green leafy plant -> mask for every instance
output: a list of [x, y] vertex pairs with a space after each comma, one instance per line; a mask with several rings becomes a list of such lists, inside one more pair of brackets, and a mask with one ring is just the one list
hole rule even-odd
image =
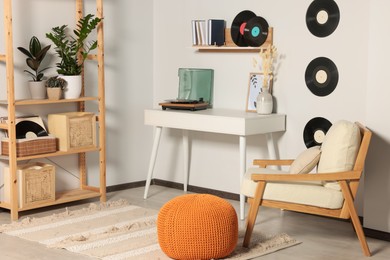
[[41, 62], [42, 62], [51, 46], [52, 45], [45, 46], [43, 49], [38, 38], [34, 36], [30, 39], [29, 48], [29, 50], [26, 49], [22, 47], [18, 47], [17, 49], [27, 56], [26, 62], [29, 68], [33, 70], [33, 72], [32, 72], [28, 70], [23, 71], [27, 73], [32, 77], [33, 81], [42, 81], [44, 75], [43, 71], [47, 70], [49, 68], [40, 69]]
[[58, 26], [53, 28], [51, 32], [46, 34], [46, 37], [54, 43], [56, 52], [61, 59], [60, 63], [56, 63], [58, 73], [64, 75], [81, 75], [83, 64], [89, 53], [91, 51], [97, 48], [97, 39], [88, 43], [84, 43], [88, 36], [97, 26], [101, 20], [101, 18], [95, 17], [91, 14], [89, 14], [78, 21], [76, 30], [73, 30], [74, 36], [66, 35], [67, 25]]
[[51, 77], [46, 81], [45, 86], [48, 88], [61, 88], [62, 90], [66, 87], [67, 83], [67, 81], [66, 80], [62, 78], [57, 76], [52, 76], [54, 77]]

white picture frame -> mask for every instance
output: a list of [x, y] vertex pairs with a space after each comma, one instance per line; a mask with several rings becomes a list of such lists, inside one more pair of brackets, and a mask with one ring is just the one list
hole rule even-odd
[[[250, 73], [249, 77], [248, 90], [246, 102], [246, 111], [249, 112], [256, 112], [256, 103], [257, 97], [262, 90], [263, 86], [264, 74], [262, 73]], [[273, 83], [272, 78], [271, 76], [270, 79], [268, 83], [269, 89], [269, 91], [272, 95], [272, 87]]]

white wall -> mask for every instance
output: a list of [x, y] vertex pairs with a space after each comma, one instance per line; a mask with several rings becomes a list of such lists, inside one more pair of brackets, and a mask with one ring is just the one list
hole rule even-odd
[[[152, 106], [153, 91], [152, 87], [153, 81], [153, 14], [153, 1], [118, 0], [104, 2], [105, 64], [107, 143], [107, 186], [144, 180], [148, 162], [151, 144], [152, 129], [143, 125], [143, 109]], [[45, 44], [51, 44], [45, 35], [53, 26], [68, 24], [71, 29], [75, 23], [75, 1], [62, 1], [40, 0], [29, 1], [21, 0], [13, 0], [14, 42], [15, 80], [16, 98], [29, 98], [29, 94], [26, 81], [30, 79], [23, 73], [25, 67], [25, 56], [16, 50], [17, 46], [27, 46], [31, 36], [35, 35]], [[38, 160], [44, 162], [55, 163], [57, 167], [56, 186], [60, 190], [79, 187], [76, 156], [67, 156]], [[71, 111], [75, 105], [48, 105], [46, 106], [30, 106], [19, 110], [18, 114], [40, 114], [44, 116], [48, 113]], [[96, 152], [88, 155], [89, 184], [98, 185], [99, 178]], [[96, 65], [92, 62], [88, 62], [86, 69], [87, 93], [96, 93]], [[5, 64], [0, 62], [0, 99], [6, 99], [5, 76]], [[5, 53], [4, 28], [2, 18], [0, 22], [0, 53]], [[50, 51], [52, 55], [46, 60], [53, 67], [46, 75], [54, 75], [56, 59], [54, 55], [54, 45]], [[95, 13], [95, 0], [85, 0], [85, 13]], [[0, 170], [0, 192], [3, 185], [2, 170]], [[88, 109], [96, 109], [96, 104], [87, 103]], [[5, 116], [6, 112], [3, 106], [0, 111], [0, 116]], [[3, 18], [3, 7], [1, 2], [0, 13]]]
[[390, 165], [389, 161], [390, 149], [390, 125], [387, 114], [390, 109], [390, 104], [388, 100], [390, 93], [388, 77], [390, 54], [389, 48], [390, 44], [390, 38], [387, 33], [390, 20], [387, 10], [389, 10], [389, 2], [384, 0], [372, 0], [370, 3], [370, 16], [369, 59], [367, 97], [367, 124], [373, 132], [372, 142], [368, 156], [366, 168], [365, 185], [364, 208], [365, 217], [364, 220], [364, 225], [369, 228], [390, 232]]
[[[278, 105], [277, 112], [287, 114], [287, 132], [276, 135], [282, 158], [292, 158], [305, 148], [302, 135], [305, 124], [313, 117], [322, 116], [333, 122], [342, 119], [365, 121], [365, 100], [367, 69], [367, 38], [362, 37], [361, 31], [368, 31], [367, 1], [360, 1], [359, 5], [352, 1], [338, 1], [341, 14], [340, 24], [333, 34], [325, 38], [316, 38], [306, 28], [305, 15], [311, 0], [299, 1], [277, 1], [246, 0], [242, 1], [204, 0], [190, 1], [166, 0], [155, 2], [155, 12], [154, 69], [155, 73], [154, 96], [154, 107], [162, 100], [177, 96], [178, 81], [177, 72], [178, 67], [194, 67], [211, 68], [215, 70], [214, 93], [214, 107], [238, 109], [244, 110], [249, 73], [253, 71], [252, 63], [253, 53], [198, 53], [191, 46], [191, 19], [221, 18], [226, 20], [229, 28], [236, 14], [243, 10], [248, 9], [265, 18], [274, 29], [274, 43], [282, 56], [274, 88], [274, 93]], [[237, 193], [239, 189], [239, 172], [238, 139], [231, 136], [222, 136], [214, 134], [192, 133], [192, 154], [189, 184]], [[307, 89], [304, 78], [306, 68], [310, 61], [320, 56], [330, 57], [337, 65], [339, 73], [339, 82], [335, 91], [327, 97], [317, 97]], [[180, 130], [166, 130], [162, 138], [159, 154], [154, 177], [179, 182], [183, 182]], [[268, 156], [263, 136], [250, 137], [248, 141], [249, 150], [247, 158], [249, 166], [253, 158]]]

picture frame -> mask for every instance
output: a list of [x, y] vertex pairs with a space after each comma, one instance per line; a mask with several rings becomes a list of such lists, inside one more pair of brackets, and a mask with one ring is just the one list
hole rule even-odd
[[[264, 73], [250, 73], [249, 77], [248, 90], [246, 102], [246, 111], [249, 112], [256, 112], [256, 103], [257, 97], [262, 90], [263, 86]], [[268, 83], [270, 95], [271, 94], [272, 94], [273, 81], [271, 76]]]

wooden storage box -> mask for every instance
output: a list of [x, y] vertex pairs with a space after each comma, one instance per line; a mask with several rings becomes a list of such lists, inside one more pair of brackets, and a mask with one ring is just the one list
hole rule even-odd
[[[46, 136], [44, 137], [38, 137], [30, 139], [16, 139], [16, 151], [17, 157], [22, 157], [26, 156], [39, 154], [57, 152], [57, 142], [55, 137], [51, 136]], [[3, 138], [1, 142], [1, 154], [8, 156], [9, 154], [9, 138]]]
[[[18, 199], [19, 207], [31, 207], [37, 205], [43, 204], [47, 202], [53, 202], [55, 199], [55, 168], [53, 165], [37, 162], [33, 163], [18, 166], [16, 174], [18, 181]], [[10, 190], [10, 173], [8, 167], [4, 167], [4, 201], [9, 202], [11, 197]]]
[[84, 148], [91, 148], [96, 147], [96, 117], [94, 113], [86, 112], [68, 112], [70, 113], [50, 114], [48, 116], [48, 125], [49, 133], [53, 135], [59, 139], [59, 151], [69, 151]]

